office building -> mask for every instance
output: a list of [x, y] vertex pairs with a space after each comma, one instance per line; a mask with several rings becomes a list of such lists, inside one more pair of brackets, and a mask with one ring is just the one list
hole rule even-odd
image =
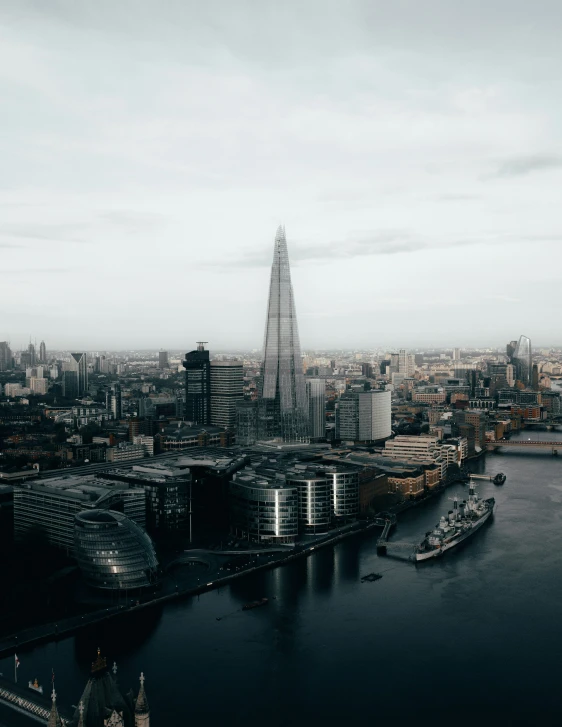
[[229, 486], [231, 523], [232, 534], [251, 542], [275, 544], [293, 544], [298, 536], [298, 488], [280, 481], [272, 482], [255, 474], [243, 471], [235, 474]]
[[74, 553], [86, 584], [93, 588], [105, 590], [136, 590], [146, 588], [155, 584], [158, 578], [158, 562], [152, 541], [145, 531], [136, 523], [120, 512], [102, 509], [84, 510], [75, 515], [74, 544]]
[[258, 417], [258, 402], [251, 400], [242, 400], [237, 402], [236, 413], [237, 418], [236, 431], [236, 444], [243, 446], [249, 446], [255, 444], [258, 435], [257, 431]]
[[63, 397], [70, 399], [74, 399], [78, 398], [78, 373], [75, 371], [63, 371], [62, 378], [62, 391]]
[[336, 437], [345, 441], [364, 442], [374, 442], [387, 438], [392, 435], [391, 422], [391, 392], [382, 390], [372, 390], [363, 392], [347, 392], [342, 395], [337, 405], [336, 414]]
[[209, 351], [204, 348], [206, 342], [197, 342], [197, 349], [187, 353], [183, 365], [186, 370], [186, 384], [185, 419], [194, 424], [205, 425], [210, 424], [210, 366]]
[[513, 363], [515, 367], [516, 375], [517, 380], [521, 381], [526, 386], [530, 386], [532, 382], [532, 355], [531, 340], [523, 334], [519, 339], [513, 355]]
[[39, 362], [42, 363], [47, 363], [47, 356], [46, 345], [44, 341], [41, 341], [39, 349]]
[[259, 391], [258, 426], [258, 435], [261, 440], [279, 439], [285, 442], [307, 442], [309, 437], [308, 417], [305, 385], [293, 290], [291, 282], [290, 269], [285, 230], [280, 226], [275, 237], [273, 262], [271, 274], [264, 343], [264, 354]]
[[461, 359], [461, 349], [459, 348], [454, 348], [453, 351], [453, 361], [460, 361]]
[[76, 384], [77, 392], [76, 396], [79, 397], [83, 396], [88, 390], [88, 373], [87, 354], [83, 352], [84, 353], [71, 353], [71, 357], [68, 371], [76, 373]]
[[106, 451], [106, 460], [109, 462], [119, 462], [119, 463], [141, 459], [147, 455], [145, 447], [139, 441], [139, 436], [135, 437], [134, 438], [133, 442], [122, 442], [112, 447], [108, 447]]
[[118, 468], [104, 472], [103, 478], [125, 482], [136, 488], [142, 487], [146, 494], [146, 527], [148, 531], [164, 531], [177, 530], [187, 526], [189, 503], [189, 491], [192, 481], [191, 468], [184, 466], [178, 467], [176, 462], [156, 462], [145, 465], [135, 465], [125, 468]]
[[286, 484], [290, 487], [296, 487], [298, 500], [298, 519], [299, 531], [304, 534], [320, 534], [328, 532], [331, 526], [332, 518], [332, 509], [333, 485], [323, 473], [317, 474], [312, 467], [308, 469], [301, 467], [300, 469], [290, 470], [286, 473]]
[[12, 369], [13, 365], [12, 353], [8, 342], [4, 341], [5, 342], [0, 342], [0, 371], [4, 371]]
[[325, 395], [326, 384], [324, 379], [316, 378], [306, 378], [306, 389], [308, 409], [309, 433], [311, 441], [318, 441], [325, 440], [326, 436], [326, 417], [325, 410], [326, 406]]
[[213, 360], [210, 365], [210, 423], [215, 426], [235, 429], [237, 422], [237, 403], [243, 400], [243, 384], [244, 374], [242, 361], [223, 361]]
[[14, 490], [14, 532], [16, 538], [20, 538], [30, 529], [39, 527], [44, 530], [51, 544], [61, 548], [72, 554], [74, 547], [74, 516], [86, 509], [111, 509], [121, 511], [144, 528], [146, 524], [146, 498], [144, 490], [90, 475], [68, 475], [43, 481], [24, 482]]
[[331, 494], [331, 502], [332, 516], [335, 523], [346, 521], [357, 517], [359, 510], [359, 475], [358, 470], [344, 467], [334, 466], [317, 468], [317, 473], [325, 476], [330, 486]]
[[158, 368], [161, 369], [169, 369], [168, 355], [168, 351], [159, 351], [158, 356]]

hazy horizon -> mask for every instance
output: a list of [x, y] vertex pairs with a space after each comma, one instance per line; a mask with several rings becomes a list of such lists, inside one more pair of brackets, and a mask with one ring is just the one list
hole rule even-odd
[[9, 340], [16, 350], [32, 337], [52, 348], [87, 350], [166, 348], [190, 350], [198, 339], [209, 340], [211, 351], [262, 347], [273, 242], [278, 223], [286, 225], [301, 344], [303, 350], [394, 347], [499, 346], [525, 332], [537, 347], [556, 345], [551, 312], [559, 309], [561, 223], [557, 211], [562, 168], [560, 4], [549, 0], [533, 7], [522, 0], [499, 0], [492, 4], [437, 0], [400, 2], [309, 0], [299, 4], [221, 0], [206, 5], [187, 0], [101, 2], [0, 2], [0, 95], [3, 121], [0, 244], [2, 267], [0, 340]]

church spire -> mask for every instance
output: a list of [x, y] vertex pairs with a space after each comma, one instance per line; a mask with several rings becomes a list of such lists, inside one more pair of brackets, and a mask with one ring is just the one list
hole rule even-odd
[[135, 705], [135, 727], [149, 727], [150, 721], [150, 712], [144, 685], [145, 680], [144, 673], [141, 672], [140, 679], [140, 687], [137, 699]]
[[54, 687], [51, 695], [52, 699], [52, 704], [48, 722], [46, 727], [62, 727], [62, 723], [58, 711], [56, 704], [56, 693]]
[[78, 707], [79, 713], [79, 721], [77, 727], [85, 727], [84, 718], [84, 705], [82, 701], [81, 700]]

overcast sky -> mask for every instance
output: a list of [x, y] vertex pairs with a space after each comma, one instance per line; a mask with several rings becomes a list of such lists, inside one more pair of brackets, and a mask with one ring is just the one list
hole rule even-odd
[[0, 337], [17, 348], [31, 336], [53, 348], [191, 348], [197, 339], [209, 340], [211, 350], [262, 345], [273, 240], [279, 222], [286, 226], [302, 348], [499, 344], [525, 333], [537, 344], [560, 344], [562, 243], [562, 3], [558, 0], [355, 0], [223, 0], [72, 0], [0, 1]]

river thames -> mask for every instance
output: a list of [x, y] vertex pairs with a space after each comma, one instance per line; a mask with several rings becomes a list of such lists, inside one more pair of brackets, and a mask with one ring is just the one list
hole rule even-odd
[[[110, 663], [117, 662], [119, 682], [124, 690], [138, 687], [138, 675], [144, 671], [153, 727], [181, 725], [240, 725], [371, 724], [385, 718], [395, 725], [430, 725], [446, 720], [455, 724], [558, 725], [562, 716], [561, 677], [562, 627], [559, 608], [562, 600], [562, 457], [553, 457], [549, 450], [524, 451], [517, 449], [487, 456], [472, 465], [474, 471], [507, 474], [503, 488], [481, 480], [476, 486], [481, 497], [496, 497], [495, 517], [466, 543], [437, 560], [415, 566], [407, 561], [376, 555], [377, 530], [322, 550], [291, 565], [244, 578], [234, 585], [118, 622], [88, 629], [73, 637], [20, 652], [19, 682], [35, 678], [49, 687], [53, 667], [61, 706], [77, 705], [98, 645]], [[467, 486], [455, 485], [433, 500], [402, 515], [390, 540], [417, 542], [450, 506], [449, 497], [467, 497]], [[562, 433], [528, 430], [512, 438], [562, 440]], [[265, 596], [271, 598], [267, 607], [241, 612], [242, 603]], [[374, 571], [384, 575], [378, 582], [360, 583], [360, 577]], [[0, 670], [7, 677], [13, 670], [13, 659], [1, 660]]]

